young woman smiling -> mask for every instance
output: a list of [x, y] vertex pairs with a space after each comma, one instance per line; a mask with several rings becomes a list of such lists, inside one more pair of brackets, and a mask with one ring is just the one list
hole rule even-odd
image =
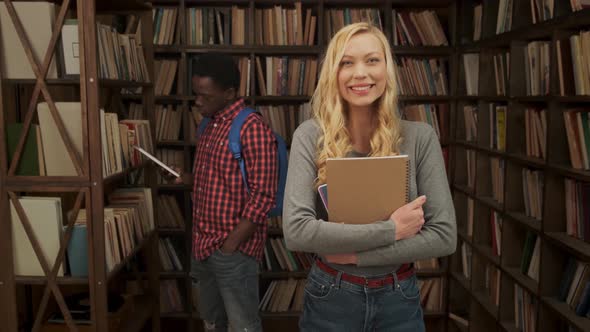
[[[380, 30], [366, 23], [357, 23], [345, 27], [335, 34], [328, 46], [317, 87], [312, 98], [313, 118], [303, 123], [294, 134], [291, 151], [284, 206], [283, 227], [287, 247], [291, 250], [317, 253], [318, 257], [308, 276], [305, 292], [304, 310], [299, 323], [301, 331], [424, 331], [423, 314], [420, 305], [417, 280], [411, 263], [419, 259], [450, 255], [456, 248], [456, 230], [455, 215], [439, 142], [432, 128], [427, 124], [402, 121], [398, 114], [394, 63], [387, 39]], [[387, 156], [406, 153], [410, 160], [410, 192], [411, 202], [394, 211], [388, 220], [377, 220], [372, 224], [356, 225], [327, 222], [327, 214], [317, 194], [317, 187], [327, 182], [326, 158], [342, 157]]]

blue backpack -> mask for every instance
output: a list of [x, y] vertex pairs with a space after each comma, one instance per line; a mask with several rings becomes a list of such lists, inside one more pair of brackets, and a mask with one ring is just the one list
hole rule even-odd
[[[245, 163], [241, 153], [242, 148], [240, 136], [240, 131], [248, 116], [256, 111], [250, 108], [245, 108], [234, 118], [229, 133], [229, 148], [234, 158], [238, 161], [244, 184], [249, 193]], [[270, 210], [268, 216], [273, 217], [282, 215], [283, 202], [286, 180], [288, 159], [287, 158], [287, 148], [285, 140], [279, 135], [273, 131], [277, 143], [278, 167], [278, 183], [276, 195], [276, 206]], [[211, 119], [206, 117], [201, 120], [197, 130], [197, 137], [200, 136], [207, 126]]]

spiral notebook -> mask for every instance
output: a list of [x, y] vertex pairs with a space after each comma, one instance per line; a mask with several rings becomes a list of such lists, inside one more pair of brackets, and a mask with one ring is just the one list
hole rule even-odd
[[409, 201], [409, 160], [407, 154], [398, 156], [351, 158], [328, 158], [327, 163], [327, 189], [330, 202], [330, 207], [328, 211], [329, 221], [350, 224], [364, 224], [388, 219], [395, 210]]

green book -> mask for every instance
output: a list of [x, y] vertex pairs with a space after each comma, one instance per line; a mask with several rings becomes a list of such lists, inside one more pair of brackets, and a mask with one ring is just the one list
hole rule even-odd
[[[27, 135], [23, 151], [20, 158], [16, 172], [16, 175], [29, 176], [39, 176], [39, 160], [37, 140], [37, 126], [32, 124]], [[8, 153], [8, 160], [11, 162], [16, 150], [19, 138], [23, 130], [24, 124], [20, 123], [12, 123], [7, 125], [6, 130], [6, 138]]]
[[525, 275], [527, 275], [527, 273], [532, 256], [533, 251], [536, 239], [536, 234], [530, 231], [527, 231], [526, 237], [521, 258], [521, 272]]

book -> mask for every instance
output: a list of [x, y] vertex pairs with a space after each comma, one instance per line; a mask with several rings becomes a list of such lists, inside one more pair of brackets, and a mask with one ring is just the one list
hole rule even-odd
[[330, 198], [329, 221], [334, 222], [353, 224], [364, 224], [382, 220], [387, 220], [394, 211], [408, 202], [409, 198], [409, 160], [407, 155], [399, 155], [397, 156], [350, 158], [328, 158], [327, 162], [328, 194]]
[[156, 163], [170, 173], [177, 177], [180, 177], [180, 174], [175, 171], [161, 161], [151, 154], [140, 147], [136, 146], [132, 146], [134, 148]]
[[327, 184], [323, 184], [318, 187], [318, 192], [319, 194], [325, 209], [328, 211], [328, 199]]
[[[19, 198], [19, 202], [22, 207], [34, 234], [37, 239], [40, 249], [49, 268], [51, 269], [58, 254], [61, 242], [63, 238], [62, 215], [61, 199], [58, 197], [39, 197], [25, 196]], [[14, 271], [16, 275], [33, 276], [44, 276], [45, 274], [35, 252], [15, 207], [11, 200], [10, 209], [11, 207], [12, 236], [14, 248], [13, 252], [14, 258]], [[64, 276], [64, 264], [60, 264], [57, 276]]]

